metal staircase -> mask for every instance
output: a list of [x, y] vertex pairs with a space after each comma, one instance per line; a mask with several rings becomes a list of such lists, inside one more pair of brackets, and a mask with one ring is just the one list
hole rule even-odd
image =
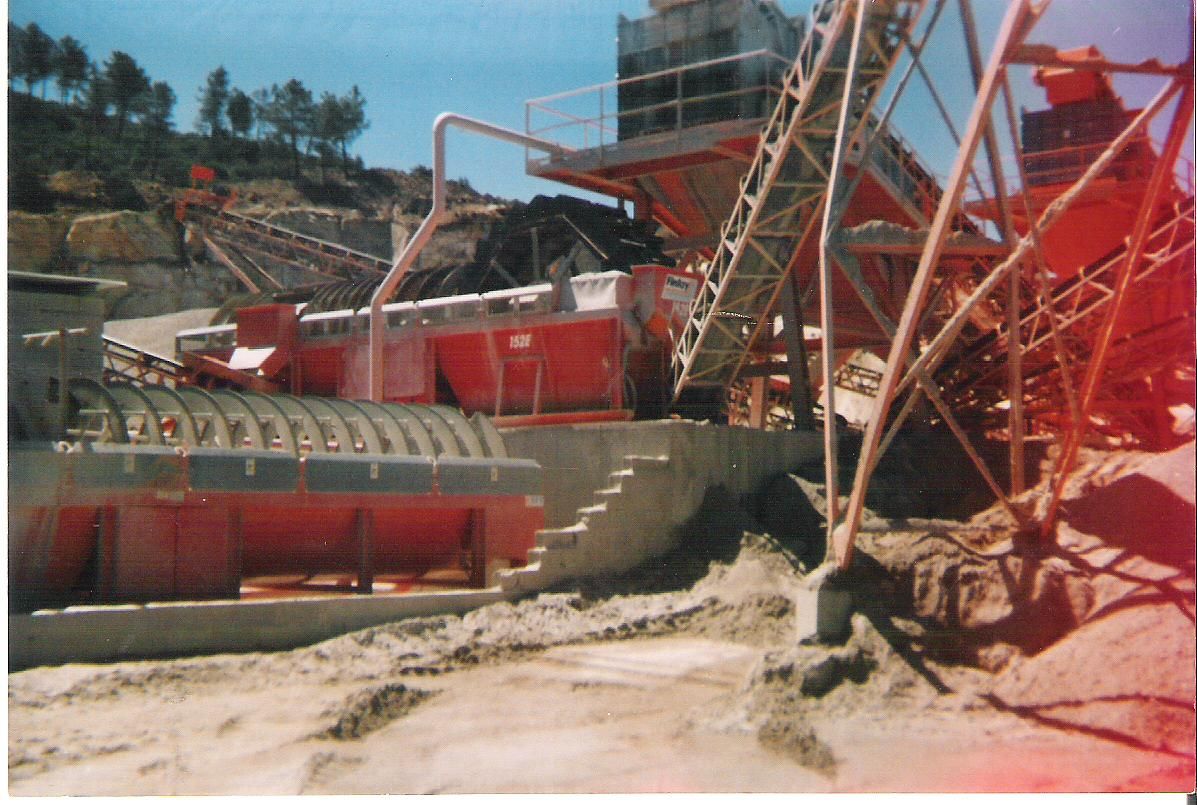
[[[852, 83], [852, 107], [845, 119], [859, 130], [861, 120], [871, 120], [870, 111], [925, 6], [923, 0], [883, 0], [865, 3], [850, 0], [820, 3], [812, 12], [812, 24], [794, 65], [785, 75], [781, 97], [761, 137], [754, 160], [743, 181], [733, 213], [723, 227], [716, 253], [703, 271], [703, 281], [673, 355], [674, 399], [676, 404], [687, 390], [727, 386], [734, 380], [763, 327], [798, 254], [813, 232], [816, 236], [832, 180], [831, 160], [837, 146], [837, 131], [847, 81]], [[900, 169], [899, 180], [888, 182], [915, 202], [912, 207], [927, 209], [927, 197], [936, 198], [938, 190], [928, 174], [902, 168], [902, 160], [873, 158], [865, 169]], [[900, 148], [895, 139], [885, 136], [874, 139], [885, 154]], [[851, 36], [856, 18], [863, 10], [862, 29]]]

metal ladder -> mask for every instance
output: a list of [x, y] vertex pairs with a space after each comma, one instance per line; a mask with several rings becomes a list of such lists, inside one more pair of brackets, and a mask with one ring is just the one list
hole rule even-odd
[[[779, 102], [763, 132], [752, 165], [745, 176], [735, 208], [723, 228], [715, 254], [702, 273], [700, 287], [672, 356], [675, 404], [687, 389], [727, 387], [735, 378], [767, 321], [796, 255], [812, 232], [816, 235], [829, 188], [829, 163], [836, 144], [837, 126], [852, 53], [852, 28], [859, 5], [855, 0], [831, 0], [812, 9], [811, 27], [793, 66], [786, 73]], [[854, 106], [848, 119], [859, 121], [887, 79], [923, 8], [923, 0], [877, 0], [868, 4], [856, 64]], [[911, 176], [914, 194], [927, 192], [921, 177]], [[895, 141], [883, 137], [882, 148], [895, 148]], [[875, 169], [876, 161], [871, 159], [868, 169]]]

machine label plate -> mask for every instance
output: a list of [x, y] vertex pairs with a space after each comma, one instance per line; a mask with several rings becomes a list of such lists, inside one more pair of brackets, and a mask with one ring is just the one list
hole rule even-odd
[[662, 300], [684, 303], [688, 305], [695, 297], [698, 286], [698, 277], [686, 277], [675, 275], [666, 275], [661, 295]]

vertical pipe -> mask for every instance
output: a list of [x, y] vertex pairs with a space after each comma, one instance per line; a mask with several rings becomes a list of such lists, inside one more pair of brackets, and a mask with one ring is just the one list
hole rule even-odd
[[68, 396], [68, 364], [67, 345], [68, 329], [61, 326], [58, 331], [57, 369], [59, 385], [57, 403], [58, 426], [57, 431], [60, 440], [67, 440]]
[[565, 150], [553, 142], [452, 113], [444, 113], [438, 116], [433, 126], [433, 189], [432, 208], [393, 264], [391, 269], [372, 295], [369, 306], [368, 375], [369, 400], [376, 402], [382, 402], [384, 390], [384, 356], [385, 318], [381, 313], [382, 306], [398, 286], [438, 227], [446, 209], [445, 164], [445, 131], [450, 126], [554, 154], [560, 154]]
[[840, 105], [834, 150], [828, 178], [828, 187], [821, 229], [819, 256], [820, 296], [820, 323], [822, 330], [822, 348], [821, 359], [825, 400], [823, 422], [824, 463], [827, 506], [827, 541], [830, 549], [834, 527], [839, 518], [838, 460], [835, 397], [835, 376], [833, 282], [834, 269], [829, 243], [836, 207], [836, 191], [841, 180], [846, 146], [846, 135], [859, 54], [868, 5], [867, 0], [858, 0], [855, 14], [853, 34]]
[[679, 135], [682, 128], [682, 121], [683, 117], [682, 106], [682, 93], [683, 89], [682, 80], [682, 70], [677, 70], [675, 84], [676, 85], [675, 96], [676, 111], [675, 116], [675, 133]]
[[540, 282], [541, 278], [541, 270], [540, 253], [538, 231], [538, 227], [532, 227], [530, 231], [531, 245], [532, 249], [533, 277], [535, 282]]
[[358, 571], [355, 592], [361, 595], [369, 595], [373, 593], [374, 570], [374, 525], [373, 510], [366, 508], [357, 509], [355, 520], [355, 529], [358, 552]]
[[755, 429], [764, 429], [767, 421], [767, 393], [768, 376], [756, 376], [749, 379], [749, 391], [748, 400], [749, 406], [748, 427]]

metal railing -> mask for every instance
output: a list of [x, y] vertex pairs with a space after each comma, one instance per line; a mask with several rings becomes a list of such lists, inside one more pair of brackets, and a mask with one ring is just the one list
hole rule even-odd
[[[530, 135], [552, 140], [572, 149], [598, 148], [601, 153], [620, 139], [621, 127], [626, 130], [628, 122], [638, 118], [653, 121], [651, 125], [634, 129], [637, 136], [665, 131], [679, 133], [686, 128], [715, 121], [696, 117], [686, 111], [757, 95], [764, 99], [759, 117], [767, 117], [781, 91], [782, 79], [792, 61], [768, 50], [763, 49], [708, 60], [532, 99], [525, 102], [525, 130]], [[687, 94], [687, 81], [691, 89], [699, 71], [733, 64], [742, 71], [757, 70], [751, 85], [700, 94]], [[670, 79], [673, 83], [671, 98], [628, 108], [626, 99], [621, 105], [621, 97], [648, 87], [649, 81], [658, 87]], [[723, 119], [738, 119], [734, 113]]]
[[[1108, 141], [1024, 153], [1027, 184], [1032, 187], [1073, 182], [1082, 175], [1085, 171], [1108, 146]], [[1138, 146], [1150, 149], [1150, 140], [1145, 135], [1130, 141], [1118, 159], [1103, 173], [1103, 177], [1112, 177], [1120, 181], [1145, 180], [1151, 175], [1151, 162], [1139, 159], [1134, 149]]]
[[139, 385], [147, 383], [167, 384], [177, 382], [183, 375], [183, 366], [171, 358], [154, 353], [104, 334], [102, 338], [103, 348], [103, 376], [106, 381], [121, 380], [132, 382]]

